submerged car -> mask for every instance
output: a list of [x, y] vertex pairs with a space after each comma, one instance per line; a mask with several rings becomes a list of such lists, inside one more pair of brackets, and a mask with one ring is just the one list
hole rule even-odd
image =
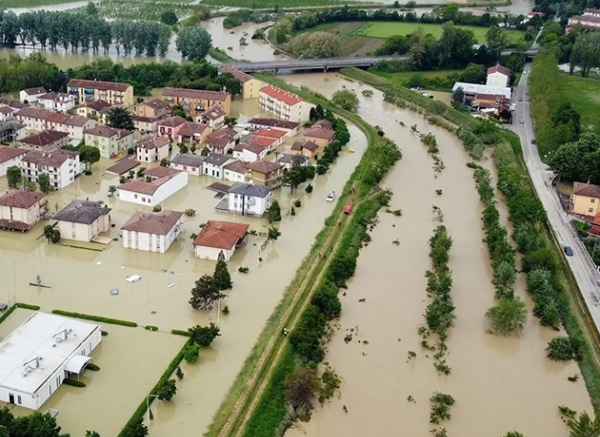
[[564, 249], [565, 254], [568, 256], [573, 256], [573, 251], [571, 247], [569, 246], [565, 246]]
[[336, 196], [335, 192], [333, 191], [329, 193], [328, 193], [326, 197], [326, 200], [331, 202], [335, 200]]
[[523, 118], [521, 119], [520, 120], [521, 125], [522, 124], [526, 123], [525, 122]]

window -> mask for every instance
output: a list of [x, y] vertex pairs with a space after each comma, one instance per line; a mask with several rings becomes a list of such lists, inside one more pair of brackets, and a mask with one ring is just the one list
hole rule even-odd
[[593, 212], [593, 208], [589, 208], [588, 211], [588, 212], [592, 213], [590, 212]]
[[593, 197], [590, 201], [591, 203], [595, 203], [596, 198], [595, 200]]
[[142, 197], [142, 202], [145, 203], [146, 202], [146, 198]]
[[20, 406], [22, 404], [22, 400], [21, 395], [17, 395], [17, 402]]
[[136, 194], [134, 194], [134, 199], [137, 199], [138, 197], [138, 195]]

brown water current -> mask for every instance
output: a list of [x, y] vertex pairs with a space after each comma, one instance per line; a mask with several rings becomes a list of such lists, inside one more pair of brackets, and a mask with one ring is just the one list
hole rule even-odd
[[[575, 410], [592, 412], [588, 394], [576, 363], [557, 363], [546, 359], [544, 350], [549, 340], [558, 334], [541, 326], [531, 314], [532, 304], [525, 292], [525, 278], [520, 274], [516, 291], [527, 303], [530, 314], [521, 338], [503, 338], [486, 333], [485, 312], [494, 302], [491, 266], [480, 219], [481, 209], [471, 170], [464, 165], [470, 160], [455, 136], [440, 128], [430, 125], [418, 114], [400, 109], [383, 101], [381, 92], [374, 90], [373, 98], [363, 98], [359, 92], [367, 86], [349, 82], [334, 74], [285, 76], [290, 83], [307, 86], [328, 96], [343, 86], [355, 89], [361, 101], [360, 115], [369, 123], [378, 125], [402, 148], [403, 158], [389, 174], [383, 184], [394, 191], [390, 209], [402, 209], [402, 218], [383, 211], [379, 212], [379, 223], [371, 234], [373, 241], [361, 251], [356, 272], [342, 301], [343, 307], [339, 330], [333, 335], [326, 358], [343, 380], [340, 395], [318, 408], [310, 422], [287, 432], [288, 437], [307, 435], [312, 437], [347, 436], [427, 436], [432, 427], [429, 423], [430, 396], [437, 391], [452, 395], [457, 402], [451, 409], [452, 419], [442, 423], [450, 436], [501, 436], [514, 429], [529, 437], [563, 437], [567, 431], [558, 414], [557, 405], [566, 405]], [[447, 361], [453, 372], [448, 376], [440, 376], [433, 367], [432, 353], [421, 349], [417, 328], [424, 323], [423, 313], [427, 304], [425, 271], [431, 267], [428, 242], [437, 223], [432, 212], [432, 204], [442, 209], [446, 226], [454, 242], [450, 255], [450, 267], [453, 273], [452, 295], [456, 308], [455, 326], [449, 332]], [[435, 134], [445, 168], [436, 178], [432, 159], [409, 126], [417, 124], [419, 131]], [[504, 204], [498, 203], [505, 224], [507, 214]], [[353, 340], [346, 345], [343, 338], [352, 331]], [[577, 383], [568, 382], [567, 376], [579, 375]], [[416, 358], [408, 360], [408, 351], [416, 351]], [[436, 194], [437, 188], [443, 190], [441, 197]], [[406, 400], [411, 395], [416, 403]], [[391, 243], [399, 239], [400, 246]]]
[[[76, 244], [105, 250], [101, 252], [47, 244], [41, 232], [46, 222], [39, 223], [27, 233], [0, 232], [0, 277], [5, 278], [0, 293], [0, 302], [24, 302], [41, 306], [43, 311], [59, 309], [135, 321], [142, 325], [155, 325], [167, 334], [172, 329], [186, 329], [198, 323], [204, 325], [217, 320], [217, 312], [195, 311], [188, 304], [191, 287], [202, 274], [213, 273], [215, 262], [193, 258], [190, 234], [200, 232], [199, 225], [210, 219], [249, 223], [252, 229], [265, 232], [268, 226], [267, 220], [218, 213], [213, 209], [220, 201], [206, 188], [214, 179], [190, 176], [188, 186], [164, 202], [163, 209], [183, 210], [193, 207], [197, 216], [186, 218], [186, 233], [164, 254], [160, 254], [124, 249], [120, 240], [105, 246], [94, 244]], [[182, 366], [186, 378], [178, 384], [178, 393], [172, 402], [153, 406], [155, 418], [150, 427], [151, 435], [161, 436], [172, 435], [184, 436], [204, 432], [269, 317], [333, 208], [333, 204], [325, 201], [326, 194], [332, 190], [340, 192], [366, 147], [366, 139], [357, 127], [350, 125], [352, 154], [343, 152], [329, 173], [313, 180], [314, 191], [307, 195], [302, 188], [290, 196], [289, 188], [278, 189], [275, 194], [281, 205], [283, 220], [279, 225], [283, 235], [262, 254], [263, 261], [259, 266], [257, 249], [266, 237], [252, 237], [234, 256], [228, 267], [235, 285], [223, 305], [229, 305], [230, 315], [219, 318], [222, 335], [214, 342], [214, 347], [202, 350], [198, 364]], [[102, 435], [115, 436], [114, 429], [120, 429], [164, 370], [182, 343], [179, 337], [133, 329], [145, 338], [139, 344], [161, 359], [160, 363], [131, 359], [130, 364], [144, 383], [142, 392], [136, 391], [120, 405], [120, 413], [111, 424], [101, 415], [94, 414], [96, 401], [79, 395], [80, 408], [87, 410], [76, 419], [61, 411], [70, 409], [72, 388], [63, 388], [49, 401], [62, 412], [57, 418], [64, 431], [79, 435], [80, 428], [95, 429]], [[115, 226], [107, 236], [120, 238], [119, 229], [135, 211], [149, 209], [108, 196], [108, 186], [118, 184], [118, 177], [103, 173], [112, 161], [103, 160], [93, 166], [93, 176], [83, 176], [67, 187], [48, 196], [50, 213], [54, 213], [75, 198], [103, 200], [112, 208], [111, 217]], [[127, 374], [119, 374], [120, 360], [105, 359], [100, 373], [114, 375], [121, 387], [128, 386]], [[233, 116], [258, 114], [257, 100], [234, 101]], [[52, 289], [40, 289], [27, 285], [38, 276]], [[122, 333], [116, 332], [103, 339], [103, 351]], [[297, 216], [288, 215], [294, 199], [301, 199], [302, 207], [296, 209]], [[97, 394], [102, 402], [111, 403], [115, 395], [102, 391]], [[126, 282], [126, 276], [139, 274], [143, 280], [132, 284]], [[244, 275], [237, 271], [239, 266], [249, 266], [250, 272]], [[0, 180], [0, 193], [6, 191], [6, 177]], [[110, 288], [119, 288], [119, 296], [110, 296]], [[138, 346], [118, 346], [128, 348], [135, 354]], [[164, 340], [174, 347], [162, 348]], [[93, 390], [94, 381], [86, 390]]]

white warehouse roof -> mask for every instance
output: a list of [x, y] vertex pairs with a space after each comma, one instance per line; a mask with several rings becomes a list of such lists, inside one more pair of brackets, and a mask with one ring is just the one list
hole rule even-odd
[[458, 87], [462, 87], [463, 91], [467, 94], [479, 94], [502, 95], [509, 100], [511, 97], [511, 88], [509, 87], [488, 86], [488, 85], [468, 83], [456, 82], [452, 89], [453, 93]]
[[[24, 322], [0, 343], [0, 386], [24, 393], [36, 393], [56, 370], [68, 363], [70, 367], [79, 367], [77, 356], [73, 359], [73, 363], [69, 363], [81, 346], [101, 326], [77, 320], [40, 312], [35, 312]], [[37, 361], [39, 357], [39, 365], [36, 369]]]

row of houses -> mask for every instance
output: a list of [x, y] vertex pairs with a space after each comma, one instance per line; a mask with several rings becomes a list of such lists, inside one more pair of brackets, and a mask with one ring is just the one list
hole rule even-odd
[[569, 17], [566, 29], [567, 35], [572, 30], [573, 26], [579, 25], [588, 30], [596, 30], [600, 29], [600, 9], [586, 9], [582, 15], [577, 15]]

